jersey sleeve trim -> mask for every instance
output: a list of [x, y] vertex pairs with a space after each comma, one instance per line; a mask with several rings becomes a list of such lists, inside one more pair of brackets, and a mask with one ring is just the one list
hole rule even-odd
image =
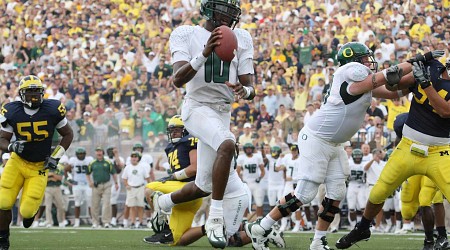
[[65, 126], [68, 122], [65, 116], [55, 127], [57, 128], [55, 129], [59, 129]]

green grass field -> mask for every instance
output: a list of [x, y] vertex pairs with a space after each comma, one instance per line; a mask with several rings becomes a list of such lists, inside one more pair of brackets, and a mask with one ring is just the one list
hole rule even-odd
[[[70, 228], [60, 229], [33, 229], [13, 228], [11, 231], [11, 249], [37, 249], [41, 250], [54, 249], [118, 249], [122, 250], [129, 249], [168, 249], [166, 246], [158, 246], [146, 244], [142, 241], [143, 237], [150, 235], [152, 231], [140, 230], [126, 230], [112, 229], [106, 230], [74, 229]], [[360, 243], [359, 248], [355, 245], [350, 249], [387, 250], [400, 250], [422, 249], [423, 240], [424, 238], [422, 234], [395, 235], [393, 234], [374, 234], [370, 241]], [[311, 232], [303, 233], [288, 233], [284, 235], [287, 243], [287, 249], [308, 249], [309, 243], [309, 239], [314, 234]], [[189, 247], [172, 247], [171, 249], [212, 249], [205, 237]], [[333, 248], [336, 240], [344, 234], [342, 233], [328, 234], [329, 243]], [[247, 245], [246, 248], [251, 248], [251, 245]], [[270, 249], [276, 249], [274, 246]]]

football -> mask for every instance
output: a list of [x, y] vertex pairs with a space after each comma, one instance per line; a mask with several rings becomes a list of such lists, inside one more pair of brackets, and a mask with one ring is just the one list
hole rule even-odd
[[222, 31], [222, 38], [218, 41], [220, 41], [220, 45], [216, 46], [214, 50], [214, 51], [219, 58], [223, 61], [227, 62], [231, 62], [235, 56], [237, 52], [238, 44], [237, 39], [233, 31], [233, 30], [228, 27], [223, 25], [218, 28]]

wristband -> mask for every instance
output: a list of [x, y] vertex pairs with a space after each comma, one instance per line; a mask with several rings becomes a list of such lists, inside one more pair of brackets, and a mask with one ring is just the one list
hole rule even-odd
[[51, 157], [55, 159], [59, 159], [64, 155], [65, 151], [65, 150], [61, 145], [57, 145], [59, 146], [56, 146], [55, 150], [52, 152]]
[[187, 174], [186, 173], [185, 169], [178, 171], [173, 174], [174, 178], [177, 180], [183, 180], [188, 178]]
[[204, 65], [207, 60], [207, 57], [204, 57], [202, 53], [200, 53], [200, 54], [193, 58], [190, 62], [191, 67], [196, 71], [200, 71], [198, 70]]
[[404, 96], [403, 91], [401, 90], [397, 90], [397, 93], [399, 98]]
[[250, 96], [251, 92], [249, 87], [245, 86], [243, 86], [243, 90], [244, 89], [246, 93], [243, 97], [243, 99], [246, 99]]

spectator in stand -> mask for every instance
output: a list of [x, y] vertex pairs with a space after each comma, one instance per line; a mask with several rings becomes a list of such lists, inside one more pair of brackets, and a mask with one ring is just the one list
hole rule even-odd
[[382, 110], [377, 107], [378, 104], [376, 98], [372, 98], [371, 104], [369, 108], [367, 110], [367, 114], [369, 114], [369, 116], [377, 116], [381, 118], [382, 119], [384, 119], [384, 115], [382, 111]]
[[275, 115], [277, 111], [277, 101], [278, 99], [275, 93], [275, 88], [271, 86], [270, 86], [268, 87], [267, 88], [267, 94], [263, 99], [263, 103], [265, 104], [266, 110], [271, 116]]

